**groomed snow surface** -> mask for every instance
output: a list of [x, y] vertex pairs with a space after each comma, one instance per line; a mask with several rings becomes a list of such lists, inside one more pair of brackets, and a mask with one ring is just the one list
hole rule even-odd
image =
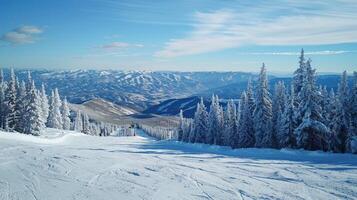
[[7, 200], [48, 200], [93, 199], [97, 200], [142, 199], [221, 199], [225, 200], [234, 199], [357, 199], [357, 156], [350, 154], [337, 154], [290, 150], [252, 149], [231, 150], [227, 148], [202, 145], [185, 144], [171, 141], [156, 141], [143, 135], [132, 137], [102, 137], [88, 136], [78, 133], [48, 129], [44, 136], [36, 137], [17, 134], [0, 132], [0, 200]]

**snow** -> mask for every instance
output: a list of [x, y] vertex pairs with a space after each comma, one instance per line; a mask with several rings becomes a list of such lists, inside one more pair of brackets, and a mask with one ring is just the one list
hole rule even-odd
[[138, 136], [132, 137], [101, 137], [89, 136], [74, 132], [51, 129], [47, 129], [44, 135], [37, 137], [15, 133], [0, 132], [0, 200], [17, 199], [36, 200], [83, 199], [195, 199], [334, 199], [357, 199], [357, 155], [349, 154], [337, 154], [299, 150], [245, 149], [232, 150], [227, 147], [223, 147], [193, 144], [170, 141], [158, 141], [145, 136], [140, 130]]
[[42, 144], [56, 144], [63, 143], [67, 140], [72, 137], [83, 136], [84, 134], [76, 132], [71, 131], [67, 131], [55, 129], [47, 128], [45, 133], [39, 137], [35, 137], [31, 135], [29, 135], [18, 133], [6, 132], [0, 131], [0, 139], [1, 141], [5, 140], [10, 140], [21, 142], [28, 142]]

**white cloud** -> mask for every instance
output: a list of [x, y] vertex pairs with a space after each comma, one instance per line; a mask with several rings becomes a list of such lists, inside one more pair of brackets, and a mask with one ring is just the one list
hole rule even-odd
[[14, 30], [17, 31], [15, 32], [26, 34], [38, 34], [43, 32], [43, 30], [38, 27], [34, 26], [22, 26]]
[[37, 34], [39, 34], [43, 32], [43, 30], [38, 27], [34, 26], [22, 26], [17, 28], [12, 31], [6, 33], [2, 35], [0, 39], [3, 41], [13, 44], [22, 44], [31, 43], [35, 42], [36, 38], [34, 35]]
[[141, 44], [131, 44], [123, 42], [112, 42], [112, 43], [101, 45], [100, 48], [109, 50], [113, 50], [126, 48], [133, 47], [143, 47], [143, 45]]
[[357, 42], [357, 14], [355, 10], [357, 6], [353, 1], [336, 1], [332, 3], [324, 1], [295, 1], [291, 1], [278, 3], [279, 1], [272, 3], [268, 2], [253, 6], [244, 6], [237, 10], [220, 10], [212, 12], [198, 12], [194, 14], [195, 23], [192, 30], [187, 36], [182, 38], [172, 39], [166, 43], [163, 49], [154, 54], [158, 57], [172, 57], [197, 54], [222, 50], [229, 48], [233, 48], [251, 44], [260, 45], [313, 45]]

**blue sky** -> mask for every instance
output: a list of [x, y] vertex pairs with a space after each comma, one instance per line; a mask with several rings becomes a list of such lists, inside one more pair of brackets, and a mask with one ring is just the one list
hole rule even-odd
[[288, 0], [284, 1], [278, 0], [265, 1], [261, 0], [240, 1], [236, 0], [82, 0], [0, 0], [0, 67], [63, 69], [89, 68], [98, 69], [148, 70], [210, 71], [258, 71], [263, 61], [271, 72], [290, 72], [296, 68], [298, 53], [301, 48], [305, 49], [307, 56], [312, 58], [314, 66], [321, 72], [339, 72], [345, 69], [349, 71], [357, 70], [357, 2], [353, 0], [331, 0], [327, 1]]

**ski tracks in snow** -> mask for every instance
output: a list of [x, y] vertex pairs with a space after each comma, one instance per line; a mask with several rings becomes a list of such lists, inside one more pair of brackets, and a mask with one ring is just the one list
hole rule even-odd
[[250, 156], [248, 154], [254, 155], [256, 149], [238, 151], [238, 155], [231, 155], [218, 149], [213, 150], [182, 144], [157, 141], [139, 136], [135, 137], [99, 137], [80, 136], [71, 138], [69, 142], [50, 144], [34, 143], [27, 141], [22, 142], [7, 140], [0, 141], [0, 200], [20, 199], [49, 200], [71, 199], [75, 200], [88, 199], [104, 199], [108, 200], [123, 199], [223, 199], [240, 199], [244, 200], [251, 199], [357, 199], [357, 168], [356, 164], [322, 163], [314, 161], [297, 161], [293, 159], [287, 159], [285, 153], [274, 150], [277, 158]]

